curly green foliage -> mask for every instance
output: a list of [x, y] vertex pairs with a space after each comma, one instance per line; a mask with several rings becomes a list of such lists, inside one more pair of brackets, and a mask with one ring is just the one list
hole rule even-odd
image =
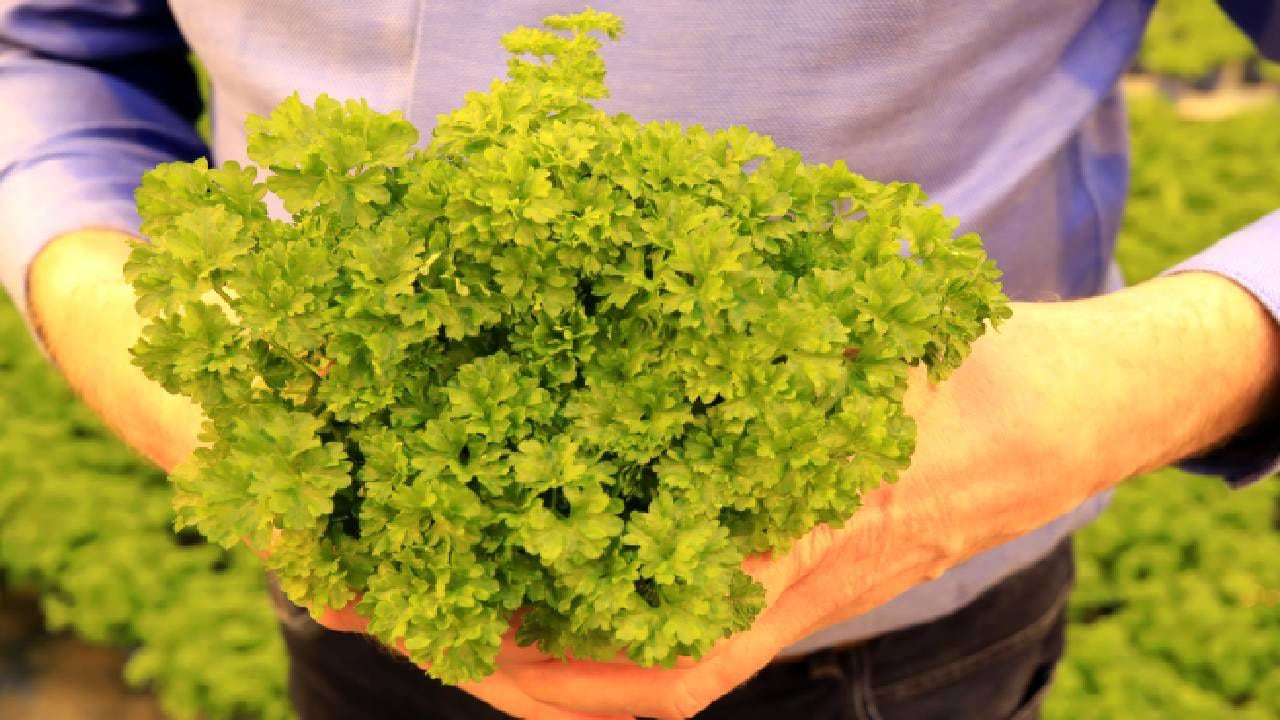
[[285, 719], [291, 715], [285, 696], [286, 665], [283, 646], [264, 589], [259, 565], [244, 548], [229, 552], [189, 534], [177, 538], [172, 531], [172, 492], [164, 478], [118, 442], [75, 397], [34, 348], [17, 314], [6, 301], [0, 306], [0, 435], [0, 565], [7, 583], [38, 588], [47, 623], [54, 629], [69, 629], [91, 641], [135, 648], [124, 671], [131, 684], [149, 686], [171, 717], [216, 720], [237, 718]]
[[[915, 428], [901, 406], [909, 366], [923, 363], [938, 380], [959, 363], [986, 325], [1009, 311], [976, 235], [954, 236], [955, 225], [912, 184], [877, 184], [836, 165], [813, 165], [742, 126], [716, 131], [605, 114], [590, 102], [606, 95], [597, 31], [613, 38], [622, 30], [617, 17], [589, 11], [508, 33], [509, 75], [440, 119], [425, 149], [415, 150], [418, 132], [397, 113], [380, 114], [358, 101], [286, 99], [270, 116], [248, 119], [248, 155], [270, 174], [258, 183], [256, 167], [169, 164], [148, 173], [136, 198], [151, 245], [139, 244], [125, 269], [149, 323], [133, 354], [148, 376], [200, 403], [207, 415], [206, 446], [174, 473], [180, 521], [231, 547], [243, 538], [264, 549], [290, 598], [309, 607], [345, 606], [359, 588], [372, 634], [403, 646], [436, 677], [452, 682], [485, 676], [515, 609], [528, 608], [518, 638], [553, 653], [606, 658], [623, 649], [640, 664], [669, 664], [751, 624], [764, 594], [739, 568], [746, 553], [782, 547], [820, 522], [843, 524], [867, 489], [895, 478], [911, 457]], [[270, 218], [263, 197], [270, 190], [285, 204], [289, 220]]]
[[[1120, 716], [1153, 720], [1192, 718], [1211, 720], [1275, 720], [1280, 714], [1259, 703], [1238, 703], [1190, 682], [1174, 668], [1136, 648], [1132, 639], [1134, 628], [1127, 627], [1125, 620], [1107, 620], [1094, 623], [1072, 625], [1068, 633], [1069, 655], [1058, 668], [1051, 693], [1043, 714], [1044, 720], [1109, 720]], [[1273, 674], [1270, 686], [1277, 685]]]

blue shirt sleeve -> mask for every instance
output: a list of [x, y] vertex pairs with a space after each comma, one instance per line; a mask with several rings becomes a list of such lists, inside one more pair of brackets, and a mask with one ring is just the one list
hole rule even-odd
[[1280, 3], [1273, 0], [1219, 0], [1219, 4], [1236, 25], [1253, 40], [1261, 55], [1273, 61], [1280, 61]]
[[0, 281], [24, 313], [27, 268], [39, 250], [54, 236], [77, 229], [102, 227], [137, 233], [139, 224], [132, 195], [144, 172], [159, 162], [195, 158], [207, 152], [191, 123], [201, 107], [186, 45], [164, 0], [22, 0], [0, 3], [0, 107], [4, 111], [0, 132]]
[[[1166, 274], [1190, 271], [1208, 271], [1229, 278], [1253, 294], [1280, 323], [1280, 210], [1225, 238], [1207, 250], [1172, 268]], [[1280, 472], [1280, 407], [1264, 418], [1241, 430], [1221, 446], [1179, 463], [1179, 467], [1193, 473], [1220, 476], [1233, 486], [1241, 487]], [[1253, 41], [1261, 54], [1269, 59], [1280, 61], [1280, 3], [1273, 0], [1219, 0], [1220, 6]]]
[[[1280, 322], [1280, 211], [1276, 211], [1223, 239], [1205, 251], [1170, 269], [1167, 274], [1190, 271], [1208, 271], [1229, 278], [1253, 294], [1266, 309]], [[1280, 407], [1268, 417], [1239, 432], [1223, 445], [1199, 456], [1185, 460], [1178, 465], [1189, 472], [1221, 476], [1234, 486], [1244, 486], [1280, 471]]]

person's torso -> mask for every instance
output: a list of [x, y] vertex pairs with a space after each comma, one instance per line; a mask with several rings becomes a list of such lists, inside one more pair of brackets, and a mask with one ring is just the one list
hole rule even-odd
[[[651, 0], [638, 4], [599, 0], [593, 6], [620, 14], [627, 30], [603, 50], [611, 96], [601, 106], [646, 120], [667, 119], [714, 128], [743, 123], [800, 152], [810, 162], [846, 161], [851, 169], [875, 179], [916, 181], [968, 230], [977, 230], [1005, 276], [1006, 291], [1016, 299], [1072, 298], [1114, 289], [1111, 256], [1126, 190], [1127, 160], [1125, 117], [1115, 84], [1139, 44], [1152, 0], [879, 0], [800, 2]], [[498, 38], [519, 25], [533, 25], [549, 14], [579, 11], [583, 5], [556, 0], [510, 3], [320, 0], [170, 0], [180, 27], [209, 72], [213, 84], [212, 147], [215, 160], [244, 159], [246, 113], [265, 114], [296, 89], [306, 101], [323, 92], [339, 98], [364, 97], [378, 110], [401, 109], [424, 133], [471, 90], [482, 90], [505, 73], [507, 55]], [[985, 554], [861, 617], [808, 639], [792, 651], [854, 640], [938, 617], [964, 604], [998, 579], [1040, 557], [1067, 533], [1087, 523], [1106, 503], [1102, 495], [1043, 529]]]

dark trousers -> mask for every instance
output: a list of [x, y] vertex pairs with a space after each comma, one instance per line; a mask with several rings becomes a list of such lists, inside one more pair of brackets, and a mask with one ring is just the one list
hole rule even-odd
[[[831, 649], [771, 664], [696, 717], [719, 720], [1024, 720], [1037, 718], [1055, 666], [1063, 652], [1066, 598], [1073, 580], [1073, 558], [1069, 539], [1035, 564], [1012, 575], [964, 607], [938, 620], [898, 630], [846, 648]], [[275, 593], [291, 661], [290, 695], [302, 720], [354, 720], [362, 718], [396, 720], [499, 720], [510, 717], [457, 689], [437, 683], [412, 664], [391, 653], [364, 635], [327, 631]]]

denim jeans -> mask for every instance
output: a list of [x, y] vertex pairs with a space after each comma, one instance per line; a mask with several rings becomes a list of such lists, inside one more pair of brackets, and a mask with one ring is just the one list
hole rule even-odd
[[[1039, 561], [1005, 579], [962, 608], [938, 620], [905, 628], [847, 647], [829, 649], [772, 663], [696, 716], [708, 720], [1026, 720], [1036, 719], [1064, 645], [1065, 604], [1075, 574], [1069, 538]], [[289, 693], [301, 720], [502, 720], [509, 717], [456, 688], [443, 685], [364, 635], [327, 631], [274, 591], [291, 660]]]

